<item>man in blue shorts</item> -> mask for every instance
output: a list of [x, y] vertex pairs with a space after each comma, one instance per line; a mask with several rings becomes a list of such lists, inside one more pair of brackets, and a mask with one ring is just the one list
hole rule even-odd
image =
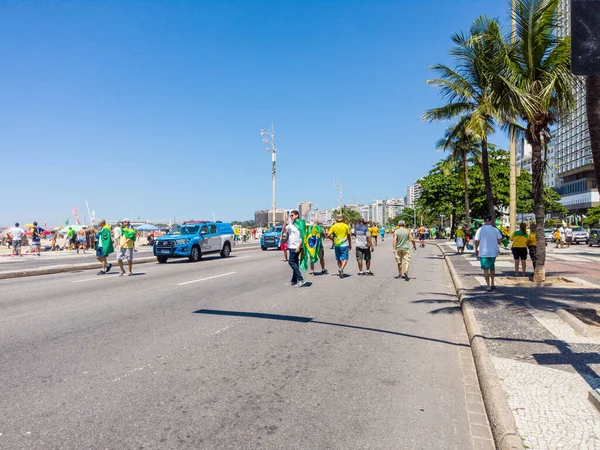
[[496, 258], [499, 254], [499, 246], [502, 241], [502, 236], [499, 230], [491, 224], [491, 216], [487, 215], [484, 219], [484, 225], [477, 230], [474, 241], [475, 245], [475, 255], [479, 257], [481, 267], [483, 270], [488, 292], [497, 288], [494, 283], [495, 273], [495, 262]]
[[349, 252], [352, 248], [351, 241], [351, 231], [348, 225], [344, 221], [343, 215], [340, 214], [335, 216], [336, 223], [329, 228], [328, 233], [328, 237], [333, 240], [336, 260], [338, 265], [338, 274], [340, 279], [344, 278], [344, 274], [343, 272], [347, 263]]

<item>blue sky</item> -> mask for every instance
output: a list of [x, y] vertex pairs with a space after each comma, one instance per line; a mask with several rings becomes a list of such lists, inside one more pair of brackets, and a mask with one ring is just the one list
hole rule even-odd
[[[467, 29], [476, 16], [485, 14], [507, 23], [509, 3], [501, 0], [307, 1], [128, 1], [8, 1], [0, 3], [0, 148], [4, 194], [0, 209], [0, 225], [37, 220], [53, 225], [70, 217], [74, 206], [84, 219], [86, 199], [98, 217], [114, 220], [127, 216], [155, 219], [213, 218], [235, 221], [253, 218], [254, 210], [271, 208], [270, 154], [265, 152], [259, 131], [274, 122], [278, 148], [277, 207], [294, 208], [299, 201], [311, 201], [319, 209], [335, 206], [338, 198], [332, 180], [341, 179], [345, 202], [369, 202], [378, 198], [404, 197], [407, 186], [423, 175], [443, 156], [434, 147], [446, 124], [422, 124], [419, 114], [441, 102], [436, 90], [423, 82], [434, 75], [427, 66], [446, 61], [452, 33]], [[506, 139], [501, 136], [491, 140], [506, 147]]]

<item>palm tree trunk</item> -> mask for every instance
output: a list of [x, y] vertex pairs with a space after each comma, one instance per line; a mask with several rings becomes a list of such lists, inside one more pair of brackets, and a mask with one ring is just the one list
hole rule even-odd
[[545, 211], [544, 198], [543, 169], [542, 148], [539, 131], [533, 124], [529, 124], [525, 133], [527, 140], [532, 148], [532, 193], [534, 204], [534, 209], [536, 220], [536, 252], [537, 261], [533, 279], [536, 282], [544, 282], [546, 277], [545, 269], [546, 246], [544, 229]]
[[467, 226], [470, 226], [471, 219], [470, 216], [469, 193], [469, 180], [468, 173], [467, 154], [466, 149], [463, 149], [462, 154], [463, 161], [464, 167], [464, 188], [465, 210], [465, 217]]
[[586, 79], [586, 98], [587, 116], [591, 147], [597, 186], [598, 191], [600, 192], [600, 76], [588, 76]]
[[481, 146], [482, 164], [483, 176], [484, 182], [489, 215], [492, 217], [492, 224], [495, 224], [495, 211], [493, 195], [490, 175], [489, 168], [489, 158], [488, 154], [487, 141], [486, 139], [482, 139]]

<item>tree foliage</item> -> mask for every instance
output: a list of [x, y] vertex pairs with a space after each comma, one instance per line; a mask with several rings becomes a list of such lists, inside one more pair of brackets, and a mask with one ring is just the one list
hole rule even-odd
[[[341, 213], [344, 217], [344, 221], [348, 224], [356, 224], [361, 217], [362, 217], [360, 213], [360, 212], [346, 208], [342, 207], [341, 209]], [[333, 211], [334, 216], [340, 214], [340, 210], [339, 208]]]

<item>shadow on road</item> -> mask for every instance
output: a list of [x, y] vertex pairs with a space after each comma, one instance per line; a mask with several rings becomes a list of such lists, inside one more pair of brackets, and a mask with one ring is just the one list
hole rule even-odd
[[308, 323], [341, 327], [360, 330], [382, 333], [411, 338], [441, 343], [451, 345], [465, 347], [469, 347], [469, 345], [457, 343], [439, 339], [415, 335], [393, 331], [352, 325], [328, 322], [315, 320], [310, 317], [273, 314], [253, 312], [235, 311], [201, 309], [193, 312], [195, 314], [213, 315], [226, 316], [243, 317], [274, 320], [287, 321], [303, 323]]

